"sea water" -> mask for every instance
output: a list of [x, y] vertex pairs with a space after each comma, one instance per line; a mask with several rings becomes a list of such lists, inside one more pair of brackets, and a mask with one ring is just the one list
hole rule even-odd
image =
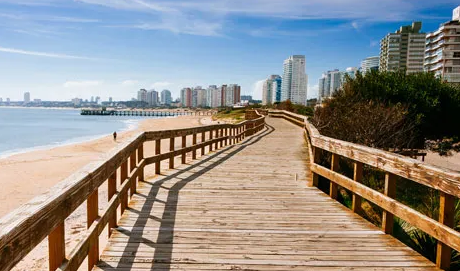
[[115, 131], [118, 133], [136, 128], [139, 121], [147, 117], [125, 116], [81, 116], [79, 110], [65, 109], [20, 108], [10, 108], [0, 107], [0, 158], [4, 158], [14, 154], [22, 153], [35, 150], [46, 149], [63, 145], [78, 143], [99, 138], [110, 135]]

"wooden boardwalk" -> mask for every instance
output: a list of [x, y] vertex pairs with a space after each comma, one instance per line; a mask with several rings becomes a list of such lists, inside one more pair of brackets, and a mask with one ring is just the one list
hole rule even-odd
[[161, 176], [140, 183], [138, 189], [108, 243], [95, 270], [298, 270], [437, 270], [432, 263], [389, 235], [385, 235], [381, 230], [315, 188], [305, 187], [308, 172], [307, 155], [302, 129], [282, 119], [267, 118], [268, 129], [236, 145], [228, 147], [181, 167], [166, 172]]

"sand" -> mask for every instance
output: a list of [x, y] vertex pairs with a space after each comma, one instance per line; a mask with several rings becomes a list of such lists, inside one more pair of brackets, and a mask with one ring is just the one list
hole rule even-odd
[[[140, 131], [149, 131], [175, 129], [208, 125], [215, 123], [210, 117], [182, 116], [174, 118], [148, 119], [141, 122], [136, 130], [118, 134], [117, 141], [113, 140], [112, 135], [96, 140], [83, 143], [30, 152], [0, 159], [0, 179], [1, 183], [0, 196], [0, 218], [37, 196], [45, 192], [52, 187], [77, 171], [89, 163], [99, 160], [105, 153], [127, 140]], [[67, 255], [81, 239], [86, 227], [86, 204], [82, 204], [66, 221], [66, 243]], [[13, 270], [48, 270], [47, 253], [47, 241], [46, 239], [38, 246], [21, 262]], [[106, 207], [107, 197], [107, 185], [102, 185], [99, 190], [100, 211]], [[144, 152], [146, 157], [153, 155], [154, 142], [144, 144]], [[146, 168], [145, 175], [149, 177], [154, 175], [153, 168]], [[169, 150], [169, 140], [165, 140], [166, 144], [162, 144], [162, 152]], [[101, 237], [101, 251], [104, 247], [106, 236], [106, 230]], [[80, 270], [87, 270], [86, 263], [84, 263]], [[176, 139], [176, 148], [180, 148], [180, 142]], [[168, 167], [167, 163], [164, 163], [163, 168]], [[179, 159], [176, 164], [180, 163]]]

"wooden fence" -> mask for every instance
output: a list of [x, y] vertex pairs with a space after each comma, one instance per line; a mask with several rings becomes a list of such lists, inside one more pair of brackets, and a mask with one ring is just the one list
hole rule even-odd
[[[49, 270], [77, 270], [88, 255], [89, 271], [99, 261], [99, 236], [108, 224], [110, 237], [113, 228], [117, 227], [117, 210], [120, 205], [122, 215], [128, 205], [128, 201], [136, 191], [137, 183], [144, 181], [144, 167], [151, 164], [155, 164], [155, 171], [158, 175], [161, 169], [160, 163], [165, 160], [169, 160], [169, 167], [174, 169], [174, 158], [180, 155], [182, 164], [186, 164], [186, 154], [191, 152], [193, 160], [197, 158], [197, 152], [204, 156], [206, 146], [209, 152], [225, 146], [235, 144], [263, 129], [265, 125], [264, 116], [260, 115], [257, 119], [244, 121], [238, 124], [224, 124], [185, 129], [149, 132], [139, 134], [107, 155], [107, 159], [89, 165], [53, 188], [46, 194], [36, 198], [4, 217], [0, 219], [0, 270], [10, 270], [34, 248], [47, 237], [49, 249]], [[87, 229], [81, 242], [66, 256], [65, 239], [65, 219], [75, 211], [83, 202], [87, 200]], [[98, 188], [107, 181], [108, 187], [108, 205], [101, 214], [98, 209]], [[144, 157], [143, 144], [149, 141], [155, 141], [155, 155], [151, 157]], [[161, 139], [170, 139], [170, 151], [166, 153], [161, 153]], [[177, 137], [181, 142], [182, 148], [175, 150], [174, 144]], [[187, 146], [187, 136], [192, 136], [192, 145]], [[196, 142], [201, 135], [200, 143]], [[121, 184], [116, 184], [119, 179]]]
[[[303, 116], [284, 111], [270, 111], [269, 116], [283, 118], [305, 129], [305, 136], [309, 146], [310, 160], [312, 175], [309, 185], [318, 186], [319, 175], [330, 181], [329, 193], [331, 198], [337, 199], [339, 185], [352, 192], [352, 211], [361, 214], [361, 199], [363, 198], [375, 204], [383, 209], [382, 230], [389, 235], [393, 233], [394, 215], [407, 222], [438, 240], [436, 260], [436, 265], [440, 268], [446, 270], [450, 267], [452, 248], [460, 252], [460, 233], [453, 229], [454, 225], [455, 203], [460, 196], [460, 173], [446, 169], [440, 168], [400, 155], [324, 136]], [[439, 219], [435, 220], [411, 208], [396, 200], [396, 175], [439, 191], [440, 198]], [[376, 191], [362, 184], [363, 174], [363, 165], [367, 165], [385, 172], [385, 179], [384, 194]], [[339, 159], [350, 159], [354, 164], [354, 170], [353, 179], [338, 173]], [[331, 153], [331, 169], [324, 167], [319, 164], [322, 157], [326, 152]]]

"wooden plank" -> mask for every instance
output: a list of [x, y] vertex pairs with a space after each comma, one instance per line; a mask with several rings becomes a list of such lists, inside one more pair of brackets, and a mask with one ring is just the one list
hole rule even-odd
[[[356, 182], [360, 183], [362, 182], [363, 174], [363, 164], [359, 162], [354, 162], [354, 175], [353, 180]], [[352, 209], [354, 213], [361, 214], [362, 212], [361, 201], [361, 197], [353, 193], [352, 198]]]
[[[201, 137], [201, 143], [205, 142], [205, 132], [202, 132]], [[202, 148], [201, 146], [201, 156], [204, 156], [205, 154], [205, 147], [204, 144]]]
[[[182, 153], [181, 160], [182, 164], [186, 164], [186, 153], [184, 150]], [[182, 136], [182, 149], [186, 148], [186, 136]]]
[[[170, 145], [170, 151], [173, 152], [174, 152], [175, 148], [175, 137], [171, 137], [170, 140], [169, 147]], [[171, 156], [169, 159], [169, 169], [174, 169], [174, 156]]]
[[[126, 160], [127, 161], [123, 162], [120, 169], [121, 169], [120, 174], [120, 185], [124, 183], [126, 180], [128, 176], [128, 161]], [[128, 205], [128, 195], [127, 193], [121, 195], [121, 214], [123, 214]]]
[[[213, 138], [213, 131], [211, 131], [213, 130], [209, 131], [209, 140], [212, 140]], [[209, 147], [209, 152], [212, 152], [213, 148], [212, 144], [210, 144]]]
[[[94, 222], [98, 217], [98, 190], [97, 190], [88, 198], [87, 203], [87, 228], [89, 229]], [[88, 254], [88, 270], [91, 270], [94, 266], [99, 260], [99, 241], [96, 237], [92, 245], [90, 246]]]
[[[333, 199], [337, 199], [338, 193], [338, 187], [336, 183], [332, 180], [330, 180], [330, 197]], [[339, 167], [339, 156], [336, 154], [332, 154], [331, 166], [331, 170], [334, 171], [338, 171]]]
[[[157, 155], [157, 156], [161, 154], [161, 139], [157, 139], [155, 142], [155, 155]], [[161, 160], [158, 160], [155, 164], [155, 174], [157, 175], [161, 174]]]
[[[136, 150], [134, 150], [130, 157], [130, 172], [133, 172], [135, 169], [137, 165], [136, 158]], [[137, 178], [133, 178], [132, 183], [131, 181], [130, 196], [132, 197], [136, 191], [137, 183]]]
[[[195, 132], [192, 137], [192, 144], [194, 147], [197, 143], [197, 135]], [[193, 149], [192, 154], [192, 159], [195, 160], [197, 159], [197, 153], [196, 149]]]
[[[144, 158], [144, 151], [143, 144], [142, 142], [138, 148], [138, 163], [140, 163]], [[139, 182], [143, 182], [144, 180], [144, 167], [140, 168], [138, 176], [138, 180]]]
[[[116, 185], [117, 175], [117, 171], [116, 171], [109, 177], [108, 182], [108, 201], [110, 201], [116, 194]], [[117, 227], [117, 215], [116, 208], [115, 210], [111, 215], [109, 219], [108, 234], [109, 238], [112, 235], [113, 231], [113, 229]]]
[[[312, 147], [313, 149], [313, 163], [318, 164], [320, 163], [321, 159], [321, 155], [322, 151], [320, 148]], [[319, 181], [319, 175], [313, 172], [312, 175], [312, 186], [317, 187], [318, 187]]]
[[[452, 196], [441, 192], [440, 195], [439, 221], [439, 222], [449, 227], [453, 228], [455, 219], [455, 198]], [[438, 242], [437, 246], [436, 265], [437, 267], [444, 270], [449, 270], [451, 263], [452, 253], [452, 249], [447, 245], [439, 241]]]
[[[391, 198], [395, 198], [396, 194], [396, 176], [390, 173], [386, 173], [385, 177], [385, 181], [384, 194], [387, 196]], [[383, 211], [382, 226], [382, 230], [387, 234], [393, 234], [394, 220], [394, 215], [390, 212], [389, 212], [385, 210]]]
[[65, 236], [64, 223], [62, 222], [52, 231], [48, 237], [49, 262], [49, 270], [52, 271], [56, 270], [64, 262], [65, 258]]

